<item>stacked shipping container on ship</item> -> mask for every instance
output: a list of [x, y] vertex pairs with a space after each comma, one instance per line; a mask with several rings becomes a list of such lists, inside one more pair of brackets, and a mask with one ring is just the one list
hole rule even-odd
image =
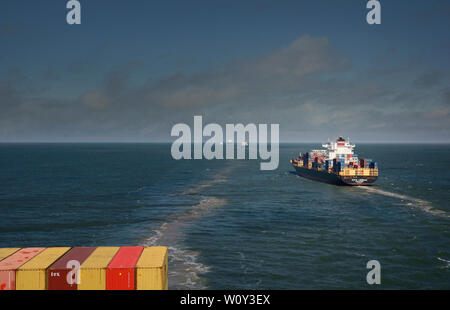
[[15, 273], [16, 279], [16, 290], [43, 290], [47, 289], [47, 270], [54, 262], [71, 249], [70, 247], [50, 247], [45, 249], [37, 255], [18, 268]]
[[77, 290], [78, 286], [79, 279], [76, 278], [80, 275], [73, 272], [74, 264], [78, 264], [78, 267], [87, 259], [96, 248], [94, 247], [77, 247], [73, 248], [49, 267], [47, 271], [47, 290]]
[[21, 249], [19, 248], [0, 248], [0, 261], [16, 252]]
[[16, 270], [34, 257], [46, 249], [44, 248], [23, 248], [13, 252], [15, 254], [12, 254], [0, 261], [0, 290], [16, 290]]
[[107, 278], [106, 286], [107, 290], [135, 290], [135, 267], [140, 257], [144, 247], [140, 246], [138, 247], [121, 247], [109, 264], [106, 271], [107, 273], [106, 279]]
[[168, 290], [168, 247], [160, 246], [140, 247], [72, 247], [28, 248], [0, 248], [0, 290], [131, 290]]
[[106, 290], [107, 267], [110, 263], [120, 248], [118, 247], [98, 247], [82, 264], [80, 268], [81, 277], [82, 281], [78, 285], [78, 290]]
[[353, 153], [354, 145], [350, 144], [349, 140], [347, 141], [340, 136], [334, 143], [329, 142], [323, 145], [326, 149], [320, 150], [315, 150], [302, 154], [297, 158], [291, 159], [290, 162], [294, 167], [299, 175], [311, 179], [337, 185], [352, 185], [356, 186], [367, 185], [371, 185], [377, 180], [378, 174], [378, 164], [370, 159], [358, 159], [358, 155]]

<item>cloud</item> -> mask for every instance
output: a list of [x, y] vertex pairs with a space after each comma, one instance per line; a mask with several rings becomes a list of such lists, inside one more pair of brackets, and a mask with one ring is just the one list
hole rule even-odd
[[89, 91], [85, 93], [81, 96], [81, 99], [82, 103], [90, 107], [97, 108], [103, 108], [109, 105], [111, 101], [109, 99], [106, 95], [105, 92], [99, 91], [94, 91]]
[[261, 58], [242, 65], [235, 65], [220, 71], [204, 72], [188, 76], [178, 73], [167, 78], [160, 80], [154, 84], [144, 86], [141, 90], [149, 100], [159, 102], [162, 106], [170, 108], [185, 109], [200, 107], [215, 107], [225, 105], [238, 110], [246, 106], [254, 107], [253, 103], [261, 101], [262, 97], [284, 95], [291, 92], [295, 93], [310, 84], [309, 78], [321, 73], [332, 73], [343, 69], [348, 64], [346, 59], [333, 53], [327, 38], [313, 38], [309, 36], [305, 36], [296, 40], [287, 46], [279, 49]]
[[424, 87], [432, 87], [439, 84], [442, 80], [444, 76], [443, 72], [435, 70], [431, 71], [429, 71], [424, 73], [417, 78], [414, 82], [415, 86]]
[[283, 76], [292, 76], [303, 77], [309, 74], [332, 71], [345, 63], [345, 61], [333, 54], [328, 39], [324, 37], [316, 38], [308, 36], [304, 36], [295, 40], [288, 46], [275, 51], [264, 57], [262, 59], [251, 64], [245, 69], [248, 73], [265, 77], [272, 76], [270, 77]]
[[11, 35], [21, 31], [25, 28], [24, 27], [19, 25], [4, 25], [0, 26], [0, 35]]
[[[356, 136], [362, 140], [380, 140], [416, 138], [419, 133], [424, 140], [427, 136], [449, 142], [450, 126], [448, 108], [450, 94], [449, 89], [439, 92], [438, 87], [448, 84], [448, 76], [433, 68], [420, 73], [415, 72], [413, 67], [384, 67], [378, 62], [375, 68], [359, 68], [332, 46], [326, 37], [302, 36], [289, 44], [274, 50], [261, 57], [244, 62], [238, 62], [193, 73], [179, 72], [153, 79], [142, 73], [142, 63], [134, 61], [117, 66], [103, 76], [101, 80], [80, 91], [78, 96], [63, 98], [55, 93], [39, 91], [43, 85], [19, 71], [6, 73], [7, 78], [0, 79], [0, 140], [117, 141], [152, 141], [171, 140], [170, 128], [178, 122], [191, 123], [194, 115], [204, 115], [204, 122], [231, 123], [280, 123], [282, 141], [321, 140], [338, 132], [345, 135]], [[96, 66], [84, 66], [80, 72], [70, 65], [66, 74], [89, 77]], [[65, 72], [60, 72], [59, 76], [63, 84]]]
[[445, 104], [450, 105], [450, 89], [448, 89], [444, 91], [443, 96], [444, 102]]

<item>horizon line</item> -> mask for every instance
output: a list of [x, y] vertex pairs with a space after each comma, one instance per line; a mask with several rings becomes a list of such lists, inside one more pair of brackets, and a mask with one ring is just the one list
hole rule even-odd
[[[0, 144], [170, 144], [175, 141], [0, 141]], [[450, 144], [450, 141], [417, 141], [413, 142], [403, 141], [378, 141], [364, 142], [352, 141], [352, 143], [363, 144]], [[277, 144], [322, 144], [326, 142], [314, 141], [281, 141]], [[233, 144], [241, 144], [238, 142], [233, 142]], [[227, 141], [222, 144], [227, 144]], [[190, 144], [196, 144], [191, 142]], [[258, 142], [255, 144], [259, 144]]]

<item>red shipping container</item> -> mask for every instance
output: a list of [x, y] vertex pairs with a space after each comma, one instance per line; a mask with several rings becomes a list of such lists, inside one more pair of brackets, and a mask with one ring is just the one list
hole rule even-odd
[[17, 269], [35, 256], [41, 252], [46, 248], [23, 248], [6, 258], [0, 262], [0, 290], [15, 290], [16, 287], [15, 282], [15, 270]]
[[47, 271], [47, 290], [77, 290], [78, 287], [77, 282], [79, 275], [79, 268], [81, 265], [90, 255], [97, 247], [75, 247], [68, 252], [49, 267]]
[[135, 290], [135, 266], [143, 250], [142, 246], [140, 247], [121, 247], [110, 263], [107, 268], [106, 285], [107, 290]]

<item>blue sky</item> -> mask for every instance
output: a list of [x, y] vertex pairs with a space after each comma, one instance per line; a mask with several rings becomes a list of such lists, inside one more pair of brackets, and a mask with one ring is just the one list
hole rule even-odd
[[354, 137], [353, 141], [450, 142], [449, 25], [450, 2], [444, 0], [428, 1], [382, 1], [382, 25], [369, 25], [365, 22], [366, 0], [332, 1], [124, 1], [80, 0], [82, 8], [82, 25], [66, 24], [66, 0], [34, 1], [4, 0], [0, 6], [0, 141], [170, 141], [170, 127], [177, 122], [192, 123], [194, 115], [204, 115], [204, 122], [233, 123], [279, 123], [282, 141], [320, 141], [337, 132]]

